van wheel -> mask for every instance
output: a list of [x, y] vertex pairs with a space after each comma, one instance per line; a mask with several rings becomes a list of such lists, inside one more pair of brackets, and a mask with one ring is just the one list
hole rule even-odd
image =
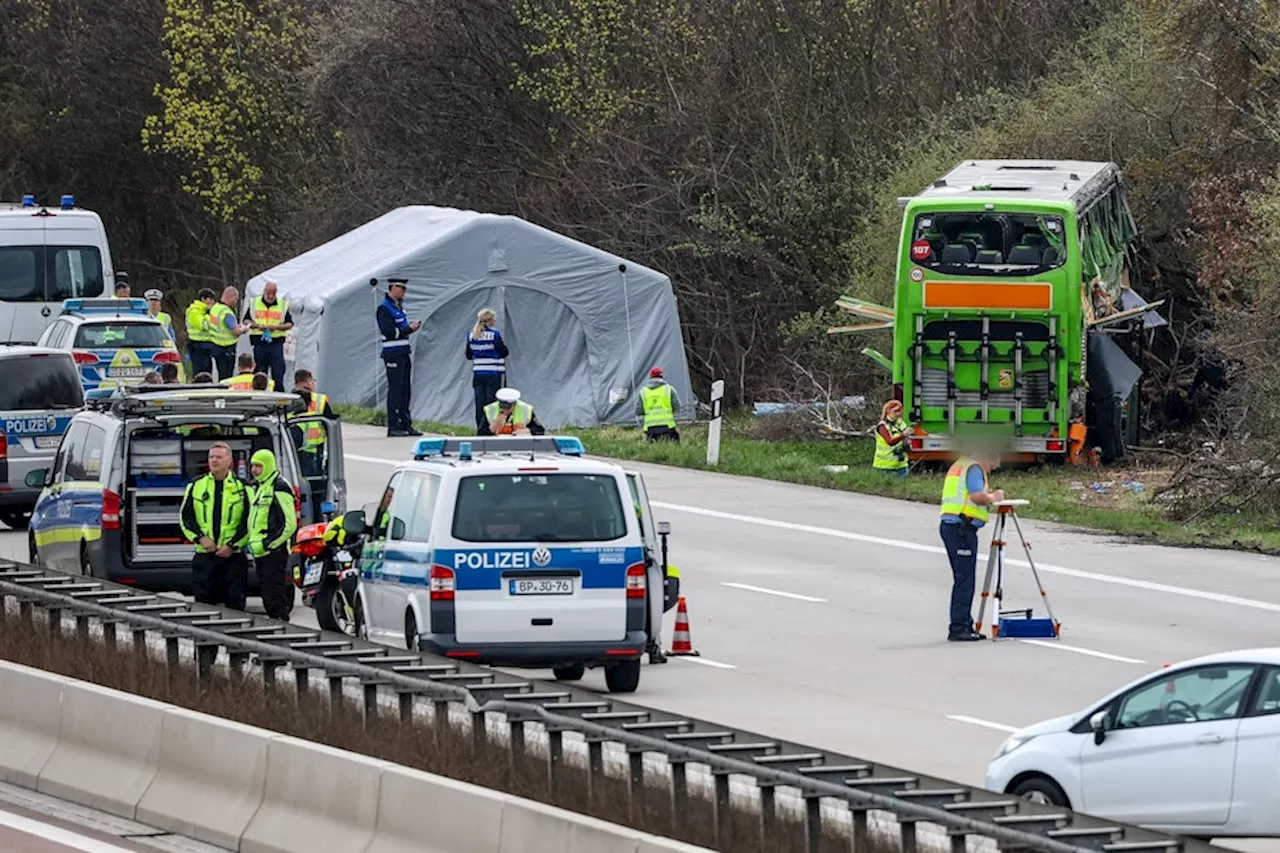
[[411, 610], [407, 610], [405, 618], [405, 641], [406, 649], [410, 651], [420, 651], [419, 644], [419, 630], [416, 622], [416, 618]]
[[579, 663], [566, 666], [553, 668], [553, 672], [554, 676], [557, 681], [577, 681], [583, 678], [586, 668], [584, 663]]
[[28, 537], [28, 562], [33, 565], [40, 565], [39, 556], [34, 532], [30, 530]]
[[611, 666], [606, 667], [605, 672], [606, 685], [611, 693], [631, 693], [637, 689], [641, 673], [641, 660], [622, 661]]
[[82, 541], [79, 552], [79, 559], [80, 573], [85, 577], [94, 577], [93, 569], [87, 547], [87, 543]]

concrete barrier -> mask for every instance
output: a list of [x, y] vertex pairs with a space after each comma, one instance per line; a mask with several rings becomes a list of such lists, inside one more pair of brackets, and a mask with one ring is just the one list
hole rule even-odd
[[162, 714], [171, 706], [86, 683], [72, 683], [63, 688], [61, 722], [58, 745], [40, 774], [36, 788], [40, 792], [101, 810], [117, 816], [134, 819], [137, 804], [155, 776], [158, 757]]
[[390, 763], [288, 737], [276, 737], [268, 745], [267, 770], [262, 805], [243, 834], [239, 853], [363, 853], [373, 840], [378, 812], [381, 773]]
[[581, 815], [574, 815], [572, 820], [565, 819], [570, 813], [560, 809], [535, 802], [512, 798], [508, 801], [503, 813], [501, 838], [497, 853], [609, 853], [636, 853], [641, 835], [638, 831]]
[[261, 805], [268, 763], [268, 746], [276, 734], [182, 709], [171, 709], [162, 715], [157, 773], [137, 806], [136, 821], [230, 850], [239, 850], [241, 837]]
[[394, 765], [383, 769], [375, 840], [365, 853], [495, 853], [499, 847], [506, 796], [495, 791]]
[[6, 663], [0, 669], [0, 781], [35, 789], [41, 771], [57, 747], [61, 715], [61, 699], [64, 686], [73, 683], [70, 679], [15, 664]]

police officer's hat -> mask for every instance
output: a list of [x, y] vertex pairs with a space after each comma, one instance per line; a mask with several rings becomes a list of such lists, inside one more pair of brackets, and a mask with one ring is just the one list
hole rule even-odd
[[394, 285], [407, 286], [408, 280], [407, 278], [388, 278], [387, 281], [389, 286]]
[[512, 388], [501, 388], [496, 393], [497, 400], [502, 403], [516, 403], [520, 398], [520, 392]]
[[146, 291], [144, 295], [147, 300], [161, 300], [163, 297], [163, 293], [158, 289], [153, 288]]

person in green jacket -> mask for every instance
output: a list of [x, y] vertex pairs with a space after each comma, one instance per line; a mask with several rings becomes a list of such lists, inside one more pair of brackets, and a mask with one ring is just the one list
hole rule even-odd
[[293, 488], [279, 474], [274, 452], [261, 448], [250, 458], [250, 471], [253, 477], [248, 525], [248, 550], [255, 560], [264, 608], [270, 618], [288, 621], [294, 603], [294, 588], [287, 575], [289, 548], [297, 528], [297, 512]]
[[219, 441], [212, 444], [208, 452], [209, 473], [187, 485], [180, 511], [180, 526], [188, 541], [195, 543], [195, 553], [192, 560], [193, 594], [197, 603], [220, 605], [243, 611], [247, 594], [247, 562], [243, 550], [248, 537], [249, 490], [232, 472], [233, 455], [227, 443]]

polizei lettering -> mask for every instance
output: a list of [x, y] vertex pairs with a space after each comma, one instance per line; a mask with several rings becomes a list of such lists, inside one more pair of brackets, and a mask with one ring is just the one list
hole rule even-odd
[[526, 569], [531, 567], [530, 552], [487, 552], [460, 552], [454, 554], [454, 568], [485, 569]]

